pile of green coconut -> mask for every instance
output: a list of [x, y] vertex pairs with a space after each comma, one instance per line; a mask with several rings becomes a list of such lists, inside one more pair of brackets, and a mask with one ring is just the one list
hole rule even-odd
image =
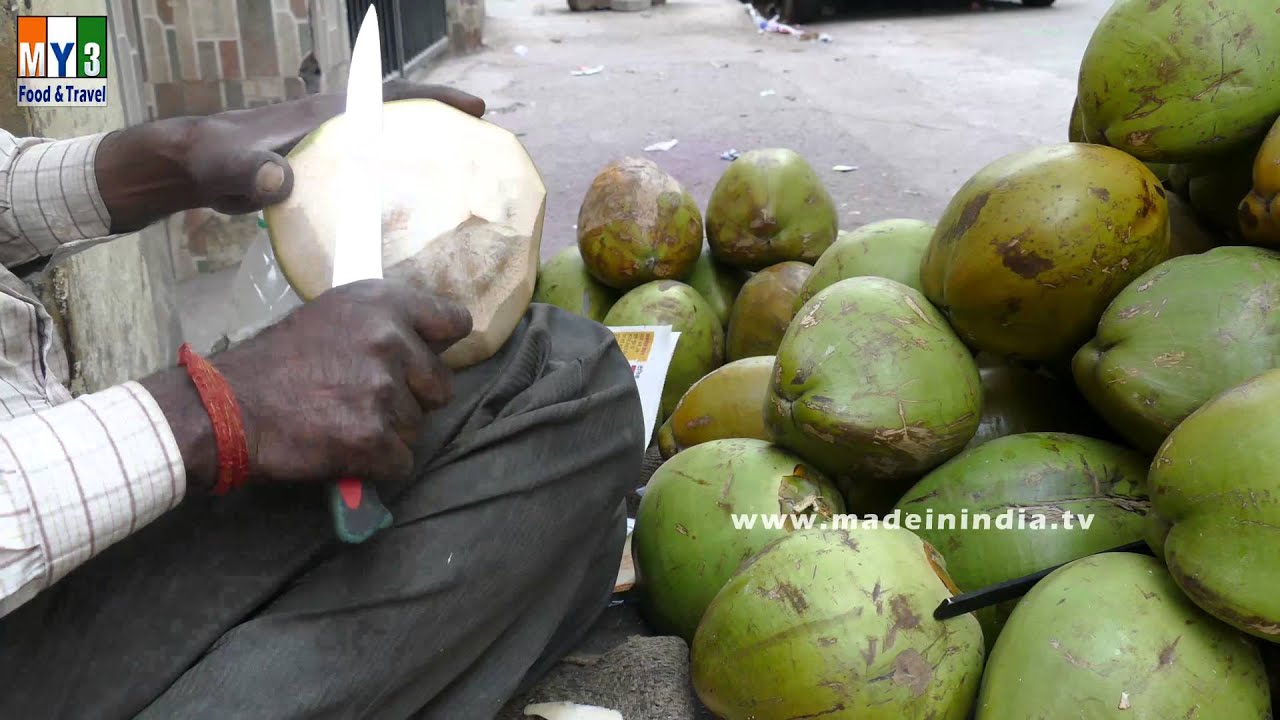
[[[678, 180], [649, 160], [626, 158], [610, 164], [593, 180], [580, 209], [577, 245], [543, 263], [534, 298], [610, 325], [669, 325], [682, 333], [665, 386], [656, 441], [664, 461], [644, 490], [633, 538], [637, 601], [655, 630], [688, 640], [696, 694], [716, 716], [729, 720], [1124, 718], [1150, 720], [1272, 718], [1269, 665], [1280, 636], [1280, 92], [1280, 0], [1118, 0], [1101, 21], [1084, 55], [1068, 141], [998, 158], [962, 185], [940, 218], [890, 218], [842, 230], [835, 201], [805, 157], [778, 147], [747, 152], [728, 166], [702, 210]], [[934, 619], [946, 599], [1056, 567], [1023, 596], [951, 619]], [[923, 524], [928, 517], [1015, 517], [1011, 525]]]

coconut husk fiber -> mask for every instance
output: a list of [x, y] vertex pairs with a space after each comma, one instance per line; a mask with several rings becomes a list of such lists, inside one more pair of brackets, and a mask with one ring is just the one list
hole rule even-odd
[[608, 708], [619, 711], [625, 720], [700, 720], [699, 709], [690, 684], [688, 646], [678, 637], [650, 637], [634, 636], [602, 655], [570, 655], [552, 668], [544, 678], [524, 694], [513, 699], [499, 714], [497, 720], [527, 720], [522, 710], [529, 704], [547, 702], [569, 702]]

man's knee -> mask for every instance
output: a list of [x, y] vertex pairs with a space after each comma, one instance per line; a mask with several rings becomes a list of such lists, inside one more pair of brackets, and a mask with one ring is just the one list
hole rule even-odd
[[[620, 473], [627, 481], [620, 486], [623, 492], [630, 490], [636, 481], [649, 438], [644, 438], [644, 423], [641, 402], [631, 366], [620, 348], [612, 331], [597, 322], [550, 305], [532, 304], [529, 313], [532, 325], [548, 327], [554, 356], [580, 362], [586, 374], [583, 390], [588, 402], [583, 404], [581, 423], [587, 427], [610, 427], [615, 429], [614, 445], [619, 449], [618, 461], [631, 472]], [[572, 452], [583, 449], [567, 436], [565, 451]]]
[[550, 337], [552, 355], [558, 359], [582, 362], [589, 371], [586, 392], [601, 399], [598, 407], [590, 408], [592, 412], [629, 420], [623, 424], [640, 446], [642, 454], [648, 440], [643, 438], [643, 418], [640, 399], [631, 366], [620, 348], [612, 331], [602, 324], [553, 306], [535, 303], [529, 309], [530, 326], [545, 328]]

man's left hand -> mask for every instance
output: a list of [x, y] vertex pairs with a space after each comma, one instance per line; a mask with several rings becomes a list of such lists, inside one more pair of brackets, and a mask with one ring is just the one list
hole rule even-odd
[[[98, 150], [96, 169], [99, 188], [110, 214], [112, 232], [136, 231], [170, 214], [203, 206], [227, 214], [247, 214], [284, 200], [292, 190], [293, 174], [285, 155], [307, 134], [345, 109], [345, 96], [334, 92], [251, 109], [230, 111], [207, 116], [164, 119], [137, 126], [106, 136]], [[393, 80], [384, 84], [385, 101], [419, 98], [435, 99], [479, 118], [486, 111], [483, 100], [450, 87]]]

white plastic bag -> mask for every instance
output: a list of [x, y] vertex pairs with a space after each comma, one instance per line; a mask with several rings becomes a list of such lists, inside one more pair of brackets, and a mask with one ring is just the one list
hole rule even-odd
[[241, 263], [232, 287], [232, 298], [235, 309], [235, 321], [226, 334], [233, 343], [244, 339], [279, 320], [302, 302], [287, 281], [276, 262], [266, 230], [265, 222], [259, 217], [259, 234], [247, 251]]

